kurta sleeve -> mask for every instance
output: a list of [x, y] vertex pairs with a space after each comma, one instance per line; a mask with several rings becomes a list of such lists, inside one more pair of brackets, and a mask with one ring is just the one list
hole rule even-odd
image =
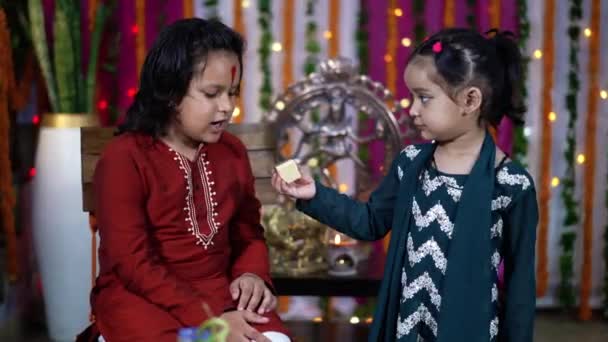
[[538, 211], [536, 193], [533, 187], [523, 192], [508, 211], [506, 219], [504, 248], [505, 284], [505, 308], [503, 322], [499, 331], [500, 341], [517, 342], [533, 342], [534, 318], [536, 303], [535, 260], [536, 231], [538, 220]]
[[236, 216], [231, 223], [230, 230], [230, 236], [232, 252], [232, 263], [231, 274], [233, 280], [244, 273], [252, 273], [258, 276], [265, 281], [268, 286], [272, 289], [273, 287], [270, 275], [270, 270], [268, 252], [264, 235], [264, 229], [261, 223], [261, 204], [255, 195], [254, 178], [245, 148], [243, 145], [242, 147], [239, 159], [247, 162], [239, 164], [244, 172], [245, 181], [243, 187], [243, 196], [240, 202], [239, 207], [236, 211]]
[[100, 158], [95, 171], [94, 180], [96, 211], [101, 241], [100, 258], [103, 268], [112, 270], [128, 290], [144, 298], [168, 312], [184, 326], [197, 326], [208, 318], [202, 307], [203, 300], [191, 286], [168, 271], [166, 267], [160, 263], [148, 240], [145, 206], [145, 185], [140, 171], [130, 150], [117, 146], [111, 146]]
[[377, 240], [385, 236], [391, 228], [394, 208], [400, 184], [400, 176], [403, 172], [400, 163], [400, 154], [393, 162], [389, 171], [378, 187], [371, 195], [367, 202], [360, 202], [323, 185], [317, 182], [315, 197], [310, 200], [297, 200], [296, 205], [297, 209], [323, 223], [357, 239], [370, 241]]

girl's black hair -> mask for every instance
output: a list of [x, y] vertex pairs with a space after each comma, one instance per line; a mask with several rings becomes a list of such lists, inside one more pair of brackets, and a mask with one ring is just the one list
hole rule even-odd
[[155, 41], [146, 58], [141, 71], [139, 89], [132, 104], [127, 111], [125, 119], [118, 129], [118, 134], [129, 132], [137, 132], [156, 137], [164, 135], [170, 120], [176, 112], [176, 108], [188, 91], [190, 83], [196, 72], [203, 72], [196, 67], [205, 62], [210, 52], [225, 51], [233, 53], [238, 57], [240, 68], [239, 83], [242, 76], [243, 69], [242, 57], [245, 43], [242, 36], [218, 20], [206, 20], [198, 18], [192, 18], [177, 21], [163, 29]]
[[480, 118], [495, 126], [499, 124], [503, 116], [510, 117], [515, 124], [523, 124], [523, 115], [526, 110], [523, 100], [521, 88], [522, 67], [522, 58], [518, 47], [511, 32], [494, 30], [487, 31], [485, 36], [471, 29], [455, 28], [450, 28], [442, 30], [430, 37], [418, 46], [412, 53], [408, 62], [417, 56], [432, 56], [438, 75], [437, 81], [448, 94], [453, 97], [458, 91], [468, 86], [476, 86], [481, 89], [483, 96], [480, 112]]

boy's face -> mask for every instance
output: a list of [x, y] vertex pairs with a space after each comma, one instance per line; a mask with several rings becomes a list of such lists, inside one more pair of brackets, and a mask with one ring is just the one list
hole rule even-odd
[[177, 108], [177, 116], [173, 124], [179, 133], [195, 144], [202, 143], [214, 143], [218, 141], [231, 119], [235, 106], [235, 101], [238, 94], [240, 67], [237, 56], [233, 53], [225, 51], [210, 52], [205, 62], [199, 64], [195, 69], [188, 91]]
[[[475, 127], [477, 120], [477, 116], [463, 115], [464, 110], [460, 104], [455, 102], [438, 83], [433, 81], [438, 75], [432, 57], [426, 56], [416, 56], [407, 66], [404, 74], [405, 82], [412, 95], [413, 101], [410, 110], [410, 114], [414, 123], [424, 139], [431, 140], [446, 141], [450, 140], [466, 131], [471, 127]], [[456, 98], [460, 97], [457, 93]]]

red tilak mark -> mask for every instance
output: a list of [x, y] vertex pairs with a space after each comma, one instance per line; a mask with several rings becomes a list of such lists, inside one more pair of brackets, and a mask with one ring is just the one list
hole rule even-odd
[[232, 66], [231, 71], [231, 83], [233, 83], [235, 78], [236, 70], [236, 66]]

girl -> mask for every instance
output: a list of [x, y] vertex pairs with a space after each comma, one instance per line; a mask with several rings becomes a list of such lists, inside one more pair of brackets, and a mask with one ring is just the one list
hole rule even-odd
[[[378, 240], [392, 230], [385, 271], [369, 341], [418, 341], [461, 342], [501, 341], [532, 342], [535, 304], [535, 233], [537, 222], [537, 203], [533, 180], [524, 168], [509, 159], [497, 148], [488, 131], [488, 127], [497, 125], [505, 115], [519, 123], [524, 112], [520, 93], [521, 59], [517, 46], [507, 33], [496, 33], [489, 39], [469, 29], [446, 29], [432, 36], [413, 51], [404, 73], [405, 81], [415, 99], [409, 112], [422, 136], [433, 143], [408, 146], [395, 158], [389, 171], [367, 203], [359, 203], [313, 181], [306, 169], [301, 180], [288, 184], [273, 174], [273, 186], [280, 192], [297, 199], [297, 208], [320, 221], [360, 240]], [[502, 261], [505, 268], [505, 294], [499, 298], [497, 270]]]
[[276, 300], [272, 292], [267, 252], [259, 216], [260, 202], [255, 198], [253, 178], [245, 147], [237, 138], [225, 131], [233, 112], [242, 74], [243, 39], [237, 33], [218, 21], [187, 19], [175, 22], [162, 32], [147, 55], [141, 74], [139, 90], [116, 137], [105, 148], [95, 172], [96, 213], [101, 238], [99, 251], [100, 273], [91, 295], [91, 304], [96, 320], [94, 328], [108, 341], [155, 341], [176, 342], [179, 327], [198, 326], [209, 317], [202, 304], [207, 305], [213, 315], [221, 316], [230, 326], [230, 341], [271, 341], [288, 341], [285, 328], [274, 311]]

